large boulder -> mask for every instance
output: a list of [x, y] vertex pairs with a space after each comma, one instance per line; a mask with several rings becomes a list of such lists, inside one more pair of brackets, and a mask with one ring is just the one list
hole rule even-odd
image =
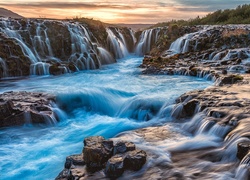
[[84, 150], [83, 148], [84, 159], [87, 166], [90, 170], [97, 170], [103, 168], [105, 164], [112, 155], [113, 153], [113, 141], [109, 140], [105, 140], [103, 137], [99, 136], [93, 136], [95, 137], [90, 137], [85, 139], [84, 142]]
[[237, 154], [237, 158], [241, 160], [249, 153], [250, 147], [250, 142], [240, 142], [242, 143], [238, 143], [237, 147], [238, 149]]
[[107, 176], [111, 178], [116, 178], [122, 175], [124, 171], [124, 159], [122, 155], [121, 154], [117, 154], [119, 155], [116, 155], [112, 157], [108, 160], [104, 171]]
[[126, 155], [124, 162], [124, 166], [127, 170], [128, 169], [136, 171], [142, 168], [143, 165], [145, 164], [147, 156], [146, 152], [142, 150], [136, 150], [132, 151], [129, 151]]

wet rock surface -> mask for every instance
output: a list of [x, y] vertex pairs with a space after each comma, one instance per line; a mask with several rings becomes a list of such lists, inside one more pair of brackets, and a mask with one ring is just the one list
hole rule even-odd
[[146, 162], [147, 156], [146, 152], [142, 150], [136, 149], [135, 145], [132, 142], [118, 141], [114, 143], [112, 139], [106, 140], [101, 136], [92, 136], [84, 139], [84, 144], [83, 153], [78, 155], [73, 155], [66, 158], [64, 169], [57, 177], [58, 180], [65, 179], [81, 179], [79, 178], [88, 179], [96, 179], [108, 177], [109, 178], [117, 178], [123, 175], [126, 170], [139, 171]]
[[144, 56], [143, 62], [140, 66], [143, 70], [143, 74], [161, 74], [172, 75], [176, 74], [181, 75], [187, 75], [200, 77], [204, 77], [211, 80], [215, 80], [221, 77], [221, 84], [232, 84], [242, 80], [242, 78], [233, 76], [231, 75], [249, 73], [249, 54], [250, 50], [248, 45], [250, 32], [248, 25], [226, 25], [222, 26], [215, 26], [201, 27], [196, 29], [196, 32], [184, 35], [178, 39], [169, 46], [164, 45], [165, 39], [160, 38], [157, 40], [161, 42], [158, 48], [157, 54], [153, 48], [148, 55]]
[[24, 92], [6, 92], [2, 94], [0, 94], [0, 127], [15, 126], [32, 123], [33, 124], [53, 124], [56, 119], [55, 115], [52, 110], [51, 107], [53, 101], [54, 103], [55, 99], [56, 98], [52, 95], [41, 93], [28, 92], [22, 91]]
[[117, 57], [110, 55], [112, 54], [116, 54], [117, 49], [112, 49], [107, 41], [108, 35], [106, 28], [113, 29], [117, 37], [124, 45], [129, 52], [132, 52], [134, 48], [135, 42], [133, 34], [128, 28], [116, 27], [97, 21], [83, 18], [81, 19], [75, 19], [75, 21], [66, 21], [39, 19], [23, 19], [1, 18], [0, 16], [0, 78], [11, 77], [34, 75], [57, 75], [79, 71], [83, 70], [96, 69], [100, 68], [101, 65], [115, 63]]
[[[250, 96], [249, 85], [250, 75], [244, 75], [245, 82], [231, 85], [225, 84], [222, 86], [216, 86], [208, 88], [204, 90], [197, 90], [185, 93], [176, 99], [176, 105], [173, 109], [172, 113], [174, 124], [170, 125], [167, 123], [161, 126], [144, 128], [123, 133], [114, 139], [121, 140], [133, 139], [136, 145], [147, 149], [147, 161], [153, 164], [146, 164], [146, 170], [141, 174], [134, 179], [214, 179], [215, 177], [222, 176], [226, 173], [231, 173], [230, 177], [233, 179], [248, 179], [249, 175], [248, 171], [242, 171], [242, 176], [236, 175], [235, 171], [239, 171], [239, 167], [242, 166], [249, 170], [249, 153], [250, 135], [249, 131], [250, 123]], [[221, 142], [221, 145], [210, 143], [209, 139], [212, 135], [218, 137], [217, 142]], [[187, 134], [183, 130], [191, 134], [191, 140], [187, 139]], [[192, 144], [192, 139], [201, 138], [197, 140], [196, 145]], [[202, 140], [209, 144], [203, 147], [198, 144], [203, 144]], [[183, 126], [181, 133], [175, 126]], [[129, 174], [125, 172], [126, 176], [130, 178]]]

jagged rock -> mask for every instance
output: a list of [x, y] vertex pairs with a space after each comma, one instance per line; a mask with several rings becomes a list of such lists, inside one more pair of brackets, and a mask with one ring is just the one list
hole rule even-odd
[[83, 154], [76, 154], [78, 155], [74, 155], [68, 156], [66, 159], [66, 161], [65, 164], [67, 161], [72, 163], [70, 164], [73, 165], [71, 164], [76, 165], [85, 165], [85, 162], [83, 158]]
[[191, 76], [197, 76], [198, 69], [195, 67], [194, 67], [190, 69], [189, 74]]
[[74, 180], [75, 179], [73, 175], [72, 174], [71, 170], [69, 169], [64, 169], [64, 170], [59, 173], [59, 175], [54, 179], [59, 180]]
[[83, 153], [85, 162], [87, 166], [90, 170], [94, 170], [94, 171], [104, 167], [105, 164], [109, 158], [111, 158], [113, 151], [113, 141], [109, 140], [105, 140], [103, 137], [99, 136], [93, 136], [95, 137], [90, 137], [85, 139], [84, 142], [84, 146]]
[[[82, 154], [69, 156], [66, 159], [64, 169], [59, 174], [56, 179], [58, 180], [71, 179], [78, 179], [89, 175], [90, 174], [95, 176], [99, 176], [98, 173], [102, 169], [104, 168], [104, 172], [108, 178], [117, 178], [122, 175], [124, 171], [128, 170], [132, 170], [136, 171], [140, 169], [146, 162], [147, 155], [145, 151], [136, 149], [135, 144], [131, 142], [119, 141], [114, 145], [112, 140], [106, 140], [101, 136], [94, 136], [90, 137], [84, 139], [84, 148]], [[112, 152], [115, 151], [115, 153]]]
[[112, 157], [108, 160], [104, 171], [107, 176], [111, 178], [116, 178], [122, 175], [124, 171], [124, 159], [122, 155], [121, 154], [117, 154], [119, 155], [116, 155]]
[[124, 166], [127, 170], [128, 169], [136, 171], [142, 168], [143, 165], [145, 164], [147, 156], [146, 152], [142, 150], [133, 150], [135, 151], [131, 151], [127, 152], [126, 156], [124, 160]]
[[249, 153], [250, 147], [250, 142], [240, 142], [242, 143], [238, 143], [237, 148], [238, 149], [237, 152], [237, 158], [241, 160]]
[[223, 69], [222, 72], [222, 74], [226, 75], [227, 74], [227, 70]]
[[243, 79], [243, 77], [239, 75], [231, 75], [223, 77], [222, 78], [220, 84], [220, 85], [227, 84], [233, 84], [237, 82], [238, 81], [242, 81]]
[[115, 155], [116, 154], [124, 153], [128, 151], [132, 151], [135, 150], [135, 144], [131, 142], [128, 142], [121, 141], [117, 142], [114, 146], [114, 150], [113, 154]]
[[189, 101], [183, 105], [183, 108], [185, 116], [189, 117], [193, 116], [196, 108], [199, 103], [200, 102], [194, 99], [190, 101]]
[[52, 108], [50, 108], [51, 101], [55, 101], [55, 97], [51, 95], [43, 93], [39, 93], [27, 92], [23, 91], [25, 92], [6, 92], [2, 94], [0, 94], [0, 127], [13, 126], [22, 125], [26, 123], [35, 123], [33, 124], [41, 123], [46, 124], [51, 123], [53, 122], [52, 117], [54, 114]]

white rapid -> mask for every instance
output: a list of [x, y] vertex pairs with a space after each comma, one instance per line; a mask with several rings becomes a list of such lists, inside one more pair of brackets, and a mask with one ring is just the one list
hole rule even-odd
[[83, 145], [82, 141], [85, 137], [93, 135], [102, 135], [108, 138], [112, 137], [124, 131], [151, 126], [173, 121], [170, 115], [175, 100], [178, 96], [187, 91], [194, 89], [202, 89], [210, 85], [211, 82], [198, 78], [182, 76], [143, 76], [137, 67], [141, 64], [143, 58], [133, 57], [127, 57], [114, 64], [105, 66], [98, 70], [86, 71], [56, 76], [37, 77], [16, 81], [4, 81], [0, 82], [0, 92], [11, 91], [38, 91], [56, 94], [57, 100], [57, 105], [64, 113], [58, 112], [61, 121], [55, 125], [49, 126], [35, 126], [28, 123], [21, 127], [0, 128], [0, 163], [1, 179], [9, 180], [12, 179], [24, 179], [28, 180], [39, 179], [54, 179], [63, 167], [66, 156], [81, 152]]

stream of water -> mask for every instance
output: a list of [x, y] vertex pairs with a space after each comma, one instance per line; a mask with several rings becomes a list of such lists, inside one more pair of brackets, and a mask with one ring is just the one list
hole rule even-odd
[[[163, 76], [141, 75], [141, 70], [137, 67], [141, 64], [142, 58], [130, 56], [124, 59], [121, 59], [115, 64], [103, 66], [98, 70], [92, 70], [57, 76], [52, 76], [32, 77], [27, 79], [10, 81], [4, 81], [0, 82], [0, 92], [11, 91], [25, 91], [44, 92], [51, 93], [56, 95], [58, 104], [65, 107], [65, 111], [61, 113], [60, 122], [52, 126], [35, 126], [28, 124], [20, 127], [0, 128], [0, 170], [1, 174], [0, 179], [8, 180], [13, 179], [23, 179], [27, 180], [40, 179], [54, 179], [63, 168], [65, 159], [68, 155], [81, 153], [83, 145], [83, 139], [88, 136], [97, 135], [101, 135], [107, 138], [113, 137], [121, 132], [149, 126], [162, 124], [171, 120], [170, 115], [175, 99], [183, 93], [195, 89], [204, 89], [213, 83], [199, 78], [183, 76]], [[164, 108], [164, 117], [161, 112]]]

